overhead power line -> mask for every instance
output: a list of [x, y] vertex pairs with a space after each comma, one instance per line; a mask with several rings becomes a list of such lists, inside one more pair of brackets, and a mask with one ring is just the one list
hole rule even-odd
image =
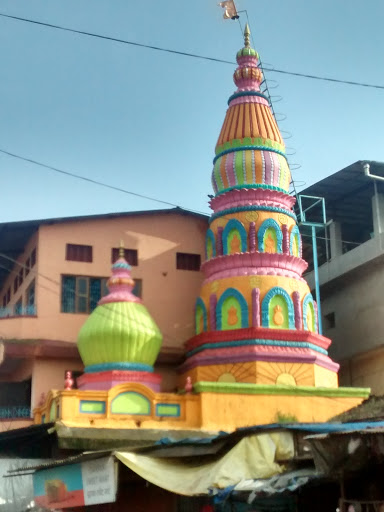
[[145, 199], [168, 205], [168, 206], [179, 207], [176, 204], [141, 194], [134, 192], [102, 182], [83, 176], [51, 166], [35, 160], [0, 149], [0, 153], [10, 156], [14, 158], [28, 162], [62, 174], [68, 176], [111, 189], [117, 191], [121, 192]]
[[[7, 155], [33, 164], [62, 174], [68, 176], [88, 182], [124, 193], [136, 196], [153, 201], [169, 205], [170, 206], [178, 208], [186, 209], [191, 212], [209, 216], [209, 213], [198, 210], [182, 207], [174, 203], [163, 201], [163, 200], [140, 194], [121, 188], [110, 185], [106, 183], [95, 180], [70, 172], [61, 170], [57, 168], [10, 152], [0, 149], [0, 152]], [[348, 241], [341, 239], [334, 239], [349, 244], [358, 245], [360, 243]], [[18, 262], [5, 254], [0, 254], [3, 257], [11, 261]], [[330, 238], [317, 236], [318, 239], [330, 241]], [[301, 237], [311, 237], [311, 235], [307, 235], [302, 232]], [[231, 217], [224, 216], [221, 217], [230, 221]], [[45, 278], [57, 284], [58, 283], [41, 274]]]
[[[188, 57], [220, 63], [235, 65], [234, 62], [218, 58], [191, 53], [137, 42], [80, 30], [39, 21], [0, 13], [0, 17], [2, 17], [15, 20], [55, 29], [110, 41], [149, 49], [178, 55]], [[300, 77], [305, 78], [329, 82], [362, 87], [379, 89], [384, 90], [384, 85], [366, 83], [339, 79], [309, 74], [288, 71], [264, 66], [265, 71]]]

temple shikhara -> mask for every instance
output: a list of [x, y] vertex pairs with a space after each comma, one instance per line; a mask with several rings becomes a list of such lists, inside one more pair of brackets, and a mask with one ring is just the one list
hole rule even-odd
[[109, 294], [102, 298], [79, 332], [78, 347], [86, 370], [78, 380], [78, 389], [72, 389], [70, 375], [65, 390], [50, 391], [41, 405], [35, 410], [35, 423], [58, 422], [58, 437], [71, 439], [92, 438], [92, 430], [109, 429], [116, 432], [114, 439], [118, 439], [122, 429], [136, 429], [200, 432], [232, 431], [240, 427], [287, 421], [304, 422], [322, 422], [357, 405], [369, 395], [368, 389], [338, 387], [338, 365], [330, 359], [327, 352], [331, 340], [319, 334], [317, 305], [303, 276], [308, 264], [302, 257], [302, 242], [293, 207], [296, 199], [288, 193], [291, 177], [283, 140], [267, 99], [259, 89], [263, 78], [257, 51], [250, 47], [249, 30], [246, 26], [244, 47], [237, 53], [238, 66], [233, 77], [237, 89], [228, 99], [228, 108], [215, 150], [212, 177], [214, 195], [209, 204], [213, 211], [206, 237], [206, 260], [202, 265], [204, 280], [194, 311], [195, 335], [185, 343], [185, 358], [179, 369], [178, 393], [161, 392], [161, 376], [155, 373], [154, 366], [161, 345], [162, 335], [141, 300], [132, 294], [133, 280], [123, 252], [112, 268], [112, 274], [108, 282]]

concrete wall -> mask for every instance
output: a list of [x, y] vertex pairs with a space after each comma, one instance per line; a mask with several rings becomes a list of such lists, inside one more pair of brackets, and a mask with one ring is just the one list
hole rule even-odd
[[356, 356], [346, 359], [340, 361], [341, 366], [339, 374], [340, 380], [340, 385], [359, 387], [370, 387], [373, 395], [384, 395], [384, 347], [380, 347], [380, 348], [372, 350]]
[[[111, 251], [122, 239], [126, 248], [138, 250], [138, 266], [132, 266], [132, 278], [142, 279], [142, 300], [157, 323], [164, 336], [163, 351], [182, 351], [184, 341], [194, 334], [194, 304], [202, 282], [202, 275], [199, 271], [177, 270], [176, 265], [176, 252], [200, 254], [203, 262], [207, 220], [190, 215], [172, 214], [149, 214], [145, 215], [70, 222], [41, 226], [38, 235], [36, 294], [37, 318], [24, 318], [20, 317], [0, 319], [0, 336], [9, 339], [43, 339], [75, 342], [80, 329], [88, 315], [61, 313], [61, 276], [66, 274], [109, 278], [111, 271]], [[93, 263], [69, 261], [65, 259], [67, 243], [89, 245], [93, 247]], [[12, 303], [16, 302], [34, 276], [31, 271], [22, 287], [12, 299]], [[25, 254], [18, 259], [23, 263], [34, 243], [36, 245], [37, 237], [29, 242]], [[15, 275], [11, 274], [1, 292], [5, 291], [12, 282]], [[21, 268], [16, 266], [15, 272]]]
[[329, 350], [330, 356], [341, 364], [340, 376], [340, 385], [347, 385], [372, 387], [375, 394], [384, 394], [384, 372], [380, 368], [384, 360], [384, 302], [383, 298], [384, 282], [384, 258], [380, 258], [367, 264], [358, 271], [346, 274], [322, 289], [322, 295], [321, 299], [323, 320], [327, 315], [334, 313], [335, 327], [328, 327], [326, 318], [323, 323], [324, 335], [331, 338], [333, 342]]
[[38, 406], [43, 393], [47, 395], [50, 389], [55, 389], [59, 390], [64, 389], [65, 372], [66, 370], [75, 371], [83, 371], [83, 366], [81, 361], [68, 359], [55, 360], [49, 359], [35, 359], [33, 366], [32, 380], [31, 401], [31, 410]]
[[[18, 257], [14, 266], [4, 283], [0, 291], [0, 308], [2, 305], [3, 297], [9, 288], [11, 289], [11, 300], [7, 307], [9, 306], [13, 306], [18, 302], [20, 298], [23, 300], [23, 304], [25, 304], [26, 298], [26, 291], [35, 278], [37, 285], [38, 276], [37, 272], [38, 268], [38, 261], [39, 256], [38, 251], [39, 247], [38, 240], [38, 232], [31, 237], [26, 245], [22, 254]], [[26, 263], [26, 261], [30, 256], [34, 248], [36, 251], [36, 263], [27, 276], [25, 276], [25, 271], [22, 285], [18, 289], [16, 293], [14, 293], [14, 286], [13, 288], [15, 278]], [[4, 320], [0, 318], [0, 333], [1, 331], [1, 321]]]

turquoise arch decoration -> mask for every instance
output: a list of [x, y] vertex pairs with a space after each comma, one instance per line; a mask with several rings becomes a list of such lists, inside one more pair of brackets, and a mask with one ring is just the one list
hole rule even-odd
[[[303, 302], [303, 321], [304, 329], [307, 330], [314, 332], [317, 332], [317, 326], [316, 309], [315, 307], [313, 298], [311, 293], [309, 293], [304, 297]], [[312, 315], [312, 329], [308, 324], [307, 314], [307, 310], [308, 306], [310, 307]]]
[[269, 229], [273, 229], [276, 235], [277, 245], [276, 249], [277, 249], [276, 253], [283, 253], [282, 246], [283, 237], [281, 229], [278, 223], [273, 219], [266, 219], [261, 225], [258, 231], [258, 248], [259, 252], [265, 252], [264, 239], [265, 232]]
[[150, 415], [151, 411], [151, 404], [148, 398], [141, 394], [133, 391], [126, 392], [119, 393], [112, 401], [111, 406], [111, 413], [114, 414], [141, 415]]
[[228, 328], [223, 321], [223, 307], [227, 299], [234, 299], [237, 303], [239, 307], [240, 311], [240, 325], [233, 328], [244, 328], [249, 327], [248, 308], [247, 302], [241, 293], [237, 290], [233, 288], [229, 288], [223, 293], [217, 303], [216, 310], [216, 326], [217, 330], [223, 330]]
[[206, 307], [203, 301], [200, 297], [198, 297], [195, 304], [195, 331], [197, 335], [201, 332], [202, 332], [199, 327], [200, 323], [199, 317], [200, 318], [199, 312], [202, 315], [203, 319], [203, 331], [207, 331], [207, 312]]
[[236, 219], [230, 219], [224, 228], [222, 236], [223, 240], [223, 252], [225, 256], [231, 253], [228, 249], [228, 239], [232, 231], [236, 231], [240, 238], [241, 246], [241, 252], [247, 252], [247, 234], [246, 230], [244, 226], [241, 222]]
[[262, 302], [261, 308], [262, 320], [262, 327], [270, 327], [270, 321], [269, 308], [271, 300], [276, 296], [282, 296], [287, 306], [288, 316], [288, 329], [295, 329], [295, 322], [294, 307], [293, 302], [287, 291], [280, 287], [274, 287], [266, 294]]
[[[216, 256], [216, 243], [215, 236], [212, 230], [208, 228], [206, 235], [206, 245], [205, 243], [206, 251], [206, 258], [207, 260], [212, 258]], [[209, 246], [211, 243], [212, 251], [211, 256], [209, 253]]]
[[300, 257], [301, 251], [301, 238], [298, 226], [297, 225], [293, 225], [295, 226], [291, 229], [290, 236], [290, 254], [293, 255], [293, 250], [294, 238], [297, 237], [298, 257]]

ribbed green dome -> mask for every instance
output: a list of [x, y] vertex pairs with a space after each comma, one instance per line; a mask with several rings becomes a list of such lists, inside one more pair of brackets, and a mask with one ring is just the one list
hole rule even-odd
[[162, 338], [160, 331], [145, 307], [139, 302], [115, 302], [100, 305], [93, 311], [79, 332], [78, 341], [78, 348], [85, 366], [100, 365], [111, 363], [138, 363], [153, 366], [161, 346]]
[[250, 47], [245, 47], [243, 48], [237, 52], [237, 58], [247, 56], [253, 56], [259, 59], [259, 55], [257, 51], [254, 49]]
[[120, 258], [112, 265], [112, 274], [108, 281], [109, 294], [102, 298], [81, 329], [78, 336], [78, 348], [87, 372], [97, 372], [113, 370], [153, 371], [153, 365], [161, 348], [162, 336], [157, 326], [140, 299], [132, 293], [134, 282], [131, 276], [131, 268], [123, 256], [124, 249], [120, 248]]

